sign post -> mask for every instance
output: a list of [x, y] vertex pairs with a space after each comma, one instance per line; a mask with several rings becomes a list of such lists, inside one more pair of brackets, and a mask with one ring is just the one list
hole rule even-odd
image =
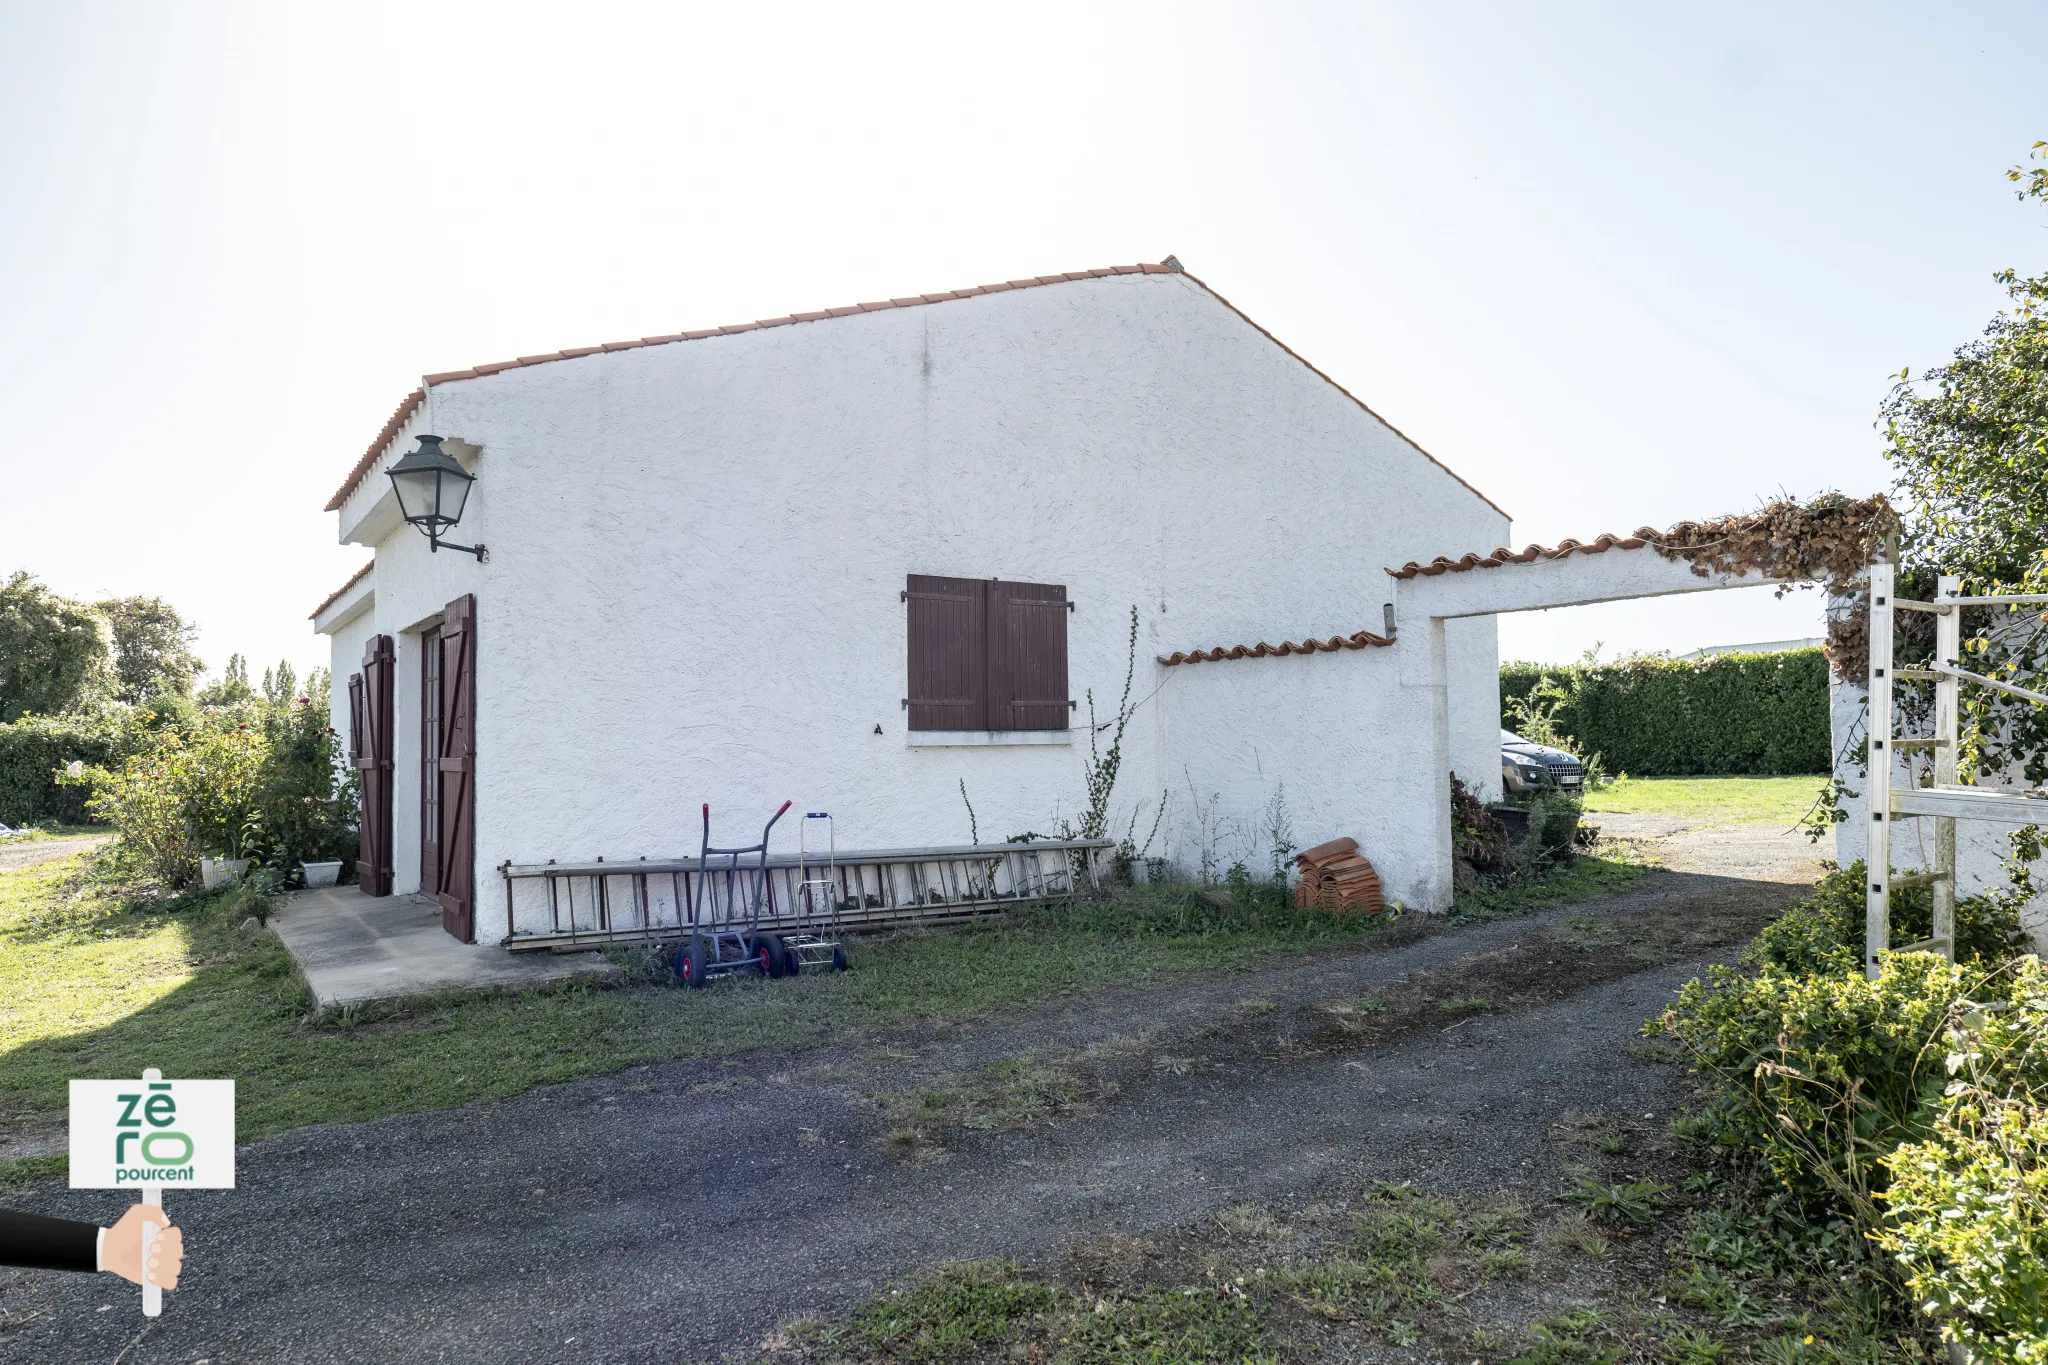
[[[140, 1080], [71, 1080], [69, 1110], [69, 1184], [74, 1189], [138, 1189], [144, 1204], [161, 1207], [162, 1188], [211, 1189], [234, 1188], [234, 1082], [230, 1080], [163, 1080], [160, 1070], [151, 1067]], [[153, 1222], [144, 1222], [142, 1245], [144, 1315], [154, 1317], [161, 1313], [161, 1288], [148, 1283], [147, 1267], [159, 1229]]]

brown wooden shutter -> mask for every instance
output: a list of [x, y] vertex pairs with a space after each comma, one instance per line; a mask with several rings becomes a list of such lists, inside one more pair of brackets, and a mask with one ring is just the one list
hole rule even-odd
[[989, 728], [987, 697], [987, 615], [986, 584], [981, 580], [910, 575], [907, 583], [908, 691], [909, 730], [914, 731], [981, 730]]
[[361, 779], [358, 874], [362, 892], [376, 897], [392, 893], [392, 794], [394, 742], [393, 715], [395, 652], [391, 635], [376, 635], [367, 641], [361, 674], [351, 682], [352, 708], [360, 714], [360, 724], [352, 726], [356, 765]]
[[1068, 610], [1065, 586], [995, 581], [988, 583], [989, 648], [989, 729], [1021, 731], [1064, 730], [1069, 728], [1071, 711], [1068, 690], [1067, 626]]
[[437, 896], [445, 930], [465, 943], [474, 941], [474, 862], [476, 615], [474, 594], [448, 602], [440, 630], [441, 666], [441, 731], [439, 823], [440, 871]]

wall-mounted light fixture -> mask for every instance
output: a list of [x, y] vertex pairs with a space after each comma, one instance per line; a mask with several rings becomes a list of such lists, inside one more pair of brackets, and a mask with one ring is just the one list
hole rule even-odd
[[485, 545], [466, 546], [440, 540], [440, 531], [458, 524], [474, 477], [442, 449], [442, 438], [434, 435], [420, 435], [418, 448], [408, 453], [388, 470], [404, 520], [420, 528], [429, 538], [432, 551], [444, 548], [474, 554], [481, 563], [488, 559]]

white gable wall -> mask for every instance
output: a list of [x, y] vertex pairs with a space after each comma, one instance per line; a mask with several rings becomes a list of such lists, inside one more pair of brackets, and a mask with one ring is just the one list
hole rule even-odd
[[[1085, 701], [1071, 746], [915, 747], [905, 725], [904, 576], [923, 573], [1063, 583], [1077, 603], [1069, 636], [1072, 693], [1109, 715], [1124, 678], [1130, 607], [1140, 610], [1134, 719], [1114, 808], [1119, 831], [1136, 811], [1142, 841], [1162, 789], [1173, 793], [1160, 841], [1183, 867], [1200, 861], [1205, 818], [1218, 859], [1266, 865], [1261, 815], [1283, 781], [1297, 845], [1351, 833], [1411, 903], [1429, 883], [1427, 689], [1401, 685], [1396, 648], [1160, 667], [1156, 654], [1378, 629], [1394, 590], [1383, 566], [1507, 539], [1504, 516], [1184, 276], [1131, 274], [551, 363], [439, 386], [414, 426], [483, 446], [469, 512], [454, 539], [489, 543], [491, 562], [441, 553], [403, 526], [378, 543], [377, 627], [400, 636], [396, 848], [398, 888], [417, 885], [417, 628], [464, 590], [478, 594], [478, 934], [503, 934], [501, 862], [695, 852], [700, 801], [713, 804], [715, 838], [742, 843], [783, 799], [834, 812], [845, 847], [966, 842], [965, 781], [984, 841], [1073, 819], [1083, 798]], [[1453, 765], [1497, 791], [1497, 677], [1492, 620], [1453, 622]]]

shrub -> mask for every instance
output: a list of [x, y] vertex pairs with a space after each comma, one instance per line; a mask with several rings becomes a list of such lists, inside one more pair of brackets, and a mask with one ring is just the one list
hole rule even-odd
[[[1865, 865], [1859, 861], [1823, 876], [1811, 894], [1762, 931], [1744, 953], [1743, 962], [1754, 970], [1791, 974], [1860, 974], [1865, 940]], [[2019, 846], [2006, 866], [2013, 882], [2005, 889], [1958, 900], [1955, 918], [1956, 956], [1959, 963], [1990, 966], [2004, 961], [2023, 948], [2027, 939], [2018, 912], [2033, 893], [2027, 866], [2038, 855], [2037, 837], [2020, 830], [2013, 838]], [[1897, 948], [1928, 939], [1932, 932], [1932, 892], [1928, 886], [1895, 888], [1890, 897], [1890, 946]]]
[[1874, 1239], [1893, 1253], [1922, 1309], [1942, 1320], [1944, 1337], [1964, 1344], [1978, 1361], [2030, 1365], [2048, 1363], [2048, 1110], [2041, 1102], [2048, 1064], [2041, 1050], [2048, 1037], [2048, 974], [2037, 959], [2016, 960], [2008, 986], [2010, 1005], [1999, 1011], [1967, 1010], [1946, 1033], [1945, 1069], [1953, 1075], [1926, 1138], [1900, 1146], [1888, 1158], [1887, 1218]]
[[1722, 967], [1681, 987], [1677, 1001], [1648, 1031], [1674, 1037], [1687, 1049], [1695, 1069], [1719, 1082], [1719, 1139], [1753, 1153], [1781, 1184], [1805, 1195], [1838, 1200], [1867, 1227], [1874, 1222], [1873, 1194], [1885, 1183], [1882, 1161], [1898, 1144], [1925, 1136], [1925, 1108], [1946, 1083], [1938, 1045], [1956, 1002], [1965, 999], [1972, 977], [1937, 956], [1915, 953], [1891, 958], [1874, 981], [1858, 973], [1792, 976], [1773, 971], [1743, 976]]
[[1827, 663], [1819, 648], [1770, 653], [1732, 653], [1693, 661], [1644, 656], [1615, 663], [1550, 666], [1516, 662], [1501, 667], [1502, 726], [1515, 730], [1537, 709], [1565, 746], [1584, 756], [1598, 755], [1606, 770], [1639, 774], [1701, 775], [1825, 773], [1831, 769], [1832, 747]]
[[324, 672], [312, 679], [308, 697], [266, 699], [231, 708], [180, 708], [163, 729], [138, 736], [136, 749], [121, 762], [93, 767], [69, 782], [92, 790], [88, 810], [118, 826], [120, 852], [135, 861], [137, 871], [170, 891], [190, 885], [204, 856], [247, 857], [274, 870], [277, 882], [291, 882], [301, 860], [354, 859], [357, 798], [353, 778], [344, 779], [334, 734], [328, 725]]
[[1525, 860], [1552, 863], [1567, 861], [1575, 855], [1583, 809], [1581, 801], [1575, 796], [1559, 792], [1537, 794], [1529, 804], [1529, 832], [1523, 855]]
[[78, 824], [87, 821], [88, 788], [59, 782], [59, 775], [74, 761], [93, 768], [113, 762], [131, 746], [128, 719], [119, 708], [59, 716], [27, 716], [10, 724], [0, 724], [0, 823], [16, 826], [53, 823]]
[[1454, 856], [1467, 862], [1480, 871], [1504, 870], [1508, 862], [1508, 833], [1499, 820], [1453, 773], [1450, 778], [1451, 791]]
[[355, 828], [359, 786], [352, 771], [340, 783], [336, 780], [344, 771], [336, 733], [331, 729], [324, 685], [308, 689], [316, 694], [264, 708], [262, 726], [266, 749], [254, 793], [255, 842], [265, 863], [290, 875], [301, 861], [341, 860], [352, 864], [356, 854]]
[[[1983, 1360], [2048, 1365], [2048, 1120], [2034, 1096], [2048, 1093], [2048, 970], [2031, 956], [2012, 956], [2019, 940], [2018, 909], [2033, 894], [2025, 864], [2041, 852], [2037, 830], [2014, 834], [2010, 887], [1958, 903], [1959, 965], [1917, 951], [1888, 956], [1874, 981], [1861, 972], [1864, 878], [1861, 863], [1828, 875], [1808, 898], [1759, 936], [1744, 955], [1744, 972], [1722, 968], [1683, 987], [1674, 1005], [1645, 1030], [1678, 1038], [1713, 1084], [1714, 1103], [1699, 1131], [1746, 1151], [1799, 1203], [1834, 1206], [1870, 1239], [1890, 1250], [1917, 1303]], [[1924, 888], [1893, 896], [1893, 946], [1926, 937], [1931, 911]]]
[[139, 862], [138, 870], [168, 889], [180, 889], [196, 879], [201, 856], [249, 856], [259, 769], [265, 752], [261, 735], [245, 724], [227, 721], [199, 726], [191, 736], [175, 729], [162, 730], [120, 766], [88, 769], [83, 779], [92, 789], [89, 812], [117, 826], [122, 851]]

